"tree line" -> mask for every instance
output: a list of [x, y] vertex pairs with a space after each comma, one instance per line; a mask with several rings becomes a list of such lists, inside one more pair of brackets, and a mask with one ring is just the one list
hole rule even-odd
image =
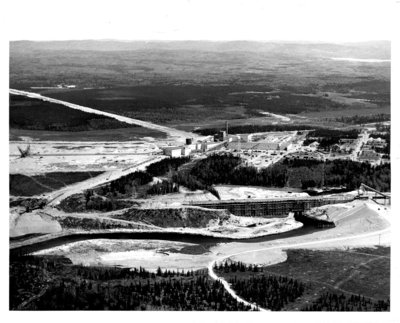
[[335, 119], [335, 120], [339, 122], [350, 124], [364, 124], [378, 122], [390, 121], [392, 115], [384, 113], [379, 113], [381, 114], [365, 115], [344, 116], [342, 116]]
[[280, 311], [289, 303], [293, 302], [305, 292], [305, 285], [297, 280], [288, 277], [267, 275], [255, 275], [253, 274], [263, 270], [263, 268], [256, 265], [247, 265], [241, 262], [225, 262], [222, 264], [216, 265], [214, 268], [219, 272], [223, 273], [250, 272], [249, 276], [245, 277], [242, 275], [235, 275], [229, 278], [228, 281], [237, 294], [247, 301], [255, 303], [260, 307], [270, 309], [274, 311]]
[[84, 193], [78, 196], [73, 196], [63, 201], [60, 207], [65, 209], [66, 206], [69, 210], [73, 205], [86, 210], [107, 211], [111, 211], [127, 207], [129, 207], [129, 202], [120, 200], [126, 197], [144, 198], [148, 195], [157, 195], [179, 192], [179, 183], [167, 179], [152, 185], [148, 185], [153, 179], [153, 177], [164, 175], [169, 172], [176, 174], [178, 167], [190, 161], [189, 157], [182, 158], [168, 158], [152, 164], [148, 166], [145, 171], [137, 171], [121, 177], [95, 189], [86, 190]]
[[390, 300], [382, 300], [374, 301], [370, 299], [360, 295], [356, 295], [346, 296], [343, 293], [339, 295], [330, 292], [326, 292], [317, 299], [311, 304], [306, 306], [301, 309], [303, 311], [390, 311]]
[[[242, 134], [246, 133], [267, 132], [285, 131], [308, 130], [315, 129], [316, 127], [312, 125], [298, 124], [294, 125], [288, 124], [277, 124], [275, 125], [271, 124], [267, 125], [261, 125], [249, 124], [247, 125], [241, 125], [229, 126], [228, 130], [229, 134]], [[222, 128], [203, 128], [194, 130], [194, 132], [206, 136], [213, 135], [221, 130], [225, 130]]]
[[356, 129], [350, 130], [340, 130], [324, 128], [320, 128], [309, 132], [307, 135], [306, 139], [303, 143], [303, 145], [308, 145], [315, 141], [319, 142], [319, 148], [325, 150], [329, 149], [333, 145], [339, 143], [340, 139], [357, 139], [360, 132]]
[[[368, 163], [363, 163], [347, 160], [330, 160], [326, 161], [306, 160], [293, 160], [285, 159], [281, 162], [267, 168], [258, 169], [254, 167], [241, 165], [241, 159], [231, 154], [224, 154], [220, 155], [212, 155], [205, 159], [199, 161], [192, 169], [190, 173], [190, 178], [193, 183], [200, 183], [205, 186], [210, 186], [214, 184], [251, 185], [255, 186], [276, 187], [288, 187], [302, 188], [330, 186], [333, 187], [343, 186], [349, 189], [356, 189], [363, 183], [378, 190], [385, 191], [390, 191], [390, 164], [386, 164], [373, 167]], [[179, 180], [179, 174], [176, 178]]]
[[218, 281], [212, 281], [205, 276], [200, 276], [189, 279], [163, 279], [155, 281], [148, 280], [144, 281], [131, 281], [99, 283], [85, 280], [79, 281], [75, 280], [71, 281], [62, 278], [60, 283], [52, 287], [41, 297], [31, 305], [30, 310], [149, 310], [204, 311], [243, 311], [252, 309], [238, 302], [229, 294], [225, 290], [222, 284]]
[[38, 295], [41, 291], [45, 291], [39, 298], [29, 303], [25, 309], [30, 310], [178, 310], [187, 311], [191, 310], [238, 311], [251, 310], [250, 307], [236, 301], [230, 294], [226, 292], [221, 282], [209, 279], [206, 270], [196, 271], [191, 270], [187, 271], [164, 270], [159, 268], [154, 272], [150, 272], [142, 268], [95, 267], [79, 266], [72, 265], [59, 257], [34, 257], [30, 256], [10, 261], [10, 309], [15, 309], [25, 300], [23, 295]]
[[72, 132], [111, 129], [138, 127], [140, 126], [125, 123], [106, 116], [100, 116], [78, 110], [74, 110], [59, 104], [50, 102], [46, 102], [38, 99], [24, 97], [16, 95], [10, 95], [10, 115], [9, 122], [10, 128], [33, 130], [58, 131], [67, 131]]

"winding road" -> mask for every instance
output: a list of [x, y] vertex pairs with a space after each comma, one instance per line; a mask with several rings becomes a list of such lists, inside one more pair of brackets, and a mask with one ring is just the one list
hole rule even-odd
[[218, 281], [222, 283], [226, 291], [234, 298], [239, 302], [249, 306], [255, 310], [266, 311], [270, 310], [262, 308], [257, 305], [258, 304], [248, 302], [237, 295], [235, 291], [231, 288], [229, 283], [224, 279], [220, 277], [215, 273], [213, 268], [216, 264], [224, 261], [232, 257], [241, 255], [246, 254], [270, 250], [295, 248], [307, 246], [311, 246], [321, 244], [327, 244], [329, 247], [329, 243], [343, 241], [365, 238], [373, 236], [378, 236], [382, 234], [390, 232], [390, 227], [385, 229], [366, 233], [352, 236], [333, 238], [323, 240], [309, 241], [301, 243], [294, 243], [251, 250], [248, 250], [236, 253], [233, 253], [212, 261], [208, 266], [208, 273], [211, 278]]

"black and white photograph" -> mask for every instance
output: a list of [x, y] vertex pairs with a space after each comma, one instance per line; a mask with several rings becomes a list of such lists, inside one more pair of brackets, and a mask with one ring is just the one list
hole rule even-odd
[[[10, 319], [26, 312], [57, 318], [63, 312], [112, 311], [130, 320], [147, 320], [143, 312], [158, 312], [157, 320], [176, 312], [230, 312], [225, 314], [207, 314], [202, 321], [248, 321], [244, 313], [235, 318], [233, 312], [264, 312], [251, 317], [256, 320], [284, 320], [292, 312], [308, 312], [289, 317], [296, 320], [359, 322], [396, 322], [400, 317], [396, 306], [399, 268], [395, 246], [396, 197], [393, 162], [398, 161], [395, 133], [397, 100], [393, 100], [396, 61], [395, 23], [400, 1], [358, 0], [241, 0], [57, 1], [6, 1], [2, 54], [5, 58], [3, 93], [3, 237], [4, 303]], [[352, 317], [337, 316], [333, 312], [357, 312]], [[371, 315], [364, 312], [386, 312]]]

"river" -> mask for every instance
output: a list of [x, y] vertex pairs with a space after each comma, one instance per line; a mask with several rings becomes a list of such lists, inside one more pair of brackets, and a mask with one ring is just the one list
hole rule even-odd
[[128, 239], [141, 240], [163, 240], [175, 242], [182, 242], [200, 245], [204, 247], [207, 250], [220, 243], [227, 243], [238, 242], [248, 244], [257, 244], [261, 242], [266, 242], [300, 236], [327, 229], [318, 229], [313, 226], [307, 226], [307, 225], [297, 229], [279, 234], [275, 234], [261, 237], [237, 240], [205, 236], [198, 234], [186, 234], [163, 232], [134, 232], [130, 233], [124, 232], [92, 233], [72, 234], [64, 236], [56, 236], [55, 238], [31, 244], [30, 245], [16, 248], [10, 250], [10, 255], [15, 256], [23, 254], [27, 254], [39, 251], [64, 245], [70, 243], [88, 240], [101, 239], [124, 240]]

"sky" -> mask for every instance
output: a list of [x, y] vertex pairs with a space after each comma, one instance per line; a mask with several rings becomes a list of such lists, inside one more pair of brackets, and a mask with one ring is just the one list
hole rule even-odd
[[63, 1], [47, 0], [8, 0], [6, 4], [7, 13], [5, 17], [9, 40], [51, 40], [94, 39], [145, 40], [236, 40], [339, 41], [391, 40], [393, 32], [393, 24], [396, 9], [400, 6], [400, 0], [184, 0], [67, 0]]

